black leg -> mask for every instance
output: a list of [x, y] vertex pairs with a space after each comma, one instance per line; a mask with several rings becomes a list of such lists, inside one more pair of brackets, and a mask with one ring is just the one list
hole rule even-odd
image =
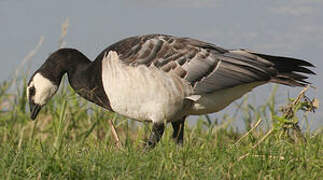
[[173, 122], [172, 123], [173, 129], [174, 129], [172, 137], [174, 140], [176, 144], [182, 145], [183, 143], [184, 128], [185, 118], [187, 117], [183, 117], [183, 118], [177, 121]]
[[152, 127], [152, 132], [146, 144], [146, 147], [144, 148], [150, 148], [148, 149], [155, 147], [156, 144], [158, 143], [162, 136], [164, 132], [165, 126], [165, 124], [164, 123], [160, 124], [154, 123]]

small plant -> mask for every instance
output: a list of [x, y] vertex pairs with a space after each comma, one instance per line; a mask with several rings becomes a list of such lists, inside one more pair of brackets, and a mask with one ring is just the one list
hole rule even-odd
[[315, 111], [319, 106], [319, 100], [315, 98], [311, 99], [306, 96], [305, 97], [305, 92], [308, 90], [309, 86], [306, 86], [298, 95], [296, 98], [289, 98], [289, 103], [281, 108], [282, 116], [273, 115], [273, 123], [274, 131], [279, 133], [279, 139], [283, 138], [287, 138], [295, 142], [303, 141], [303, 142], [307, 141], [303, 135], [299, 126], [299, 119], [296, 115], [298, 111], [311, 112], [315, 112]]

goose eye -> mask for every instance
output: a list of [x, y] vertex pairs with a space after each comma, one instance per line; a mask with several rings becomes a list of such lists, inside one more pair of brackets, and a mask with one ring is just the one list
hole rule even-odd
[[31, 97], [35, 95], [35, 87], [33, 86], [29, 88], [29, 97]]

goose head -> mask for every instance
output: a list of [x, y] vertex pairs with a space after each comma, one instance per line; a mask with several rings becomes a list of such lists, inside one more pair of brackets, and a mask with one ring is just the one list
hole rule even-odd
[[[78, 87], [79, 83], [79, 79], [83, 79], [77, 76], [79, 75], [78, 70], [83, 69], [89, 65], [91, 61], [79, 51], [75, 49], [67, 48], [63, 48], [56, 51], [49, 56], [44, 63], [33, 75], [30, 79], [28, 83], [26, 91], [27, 93], [27, 97], [29, 102], [31, 115], [31, 119], [35, 119], [42, 107], [46, 105], [49, 100], [54, 96], [60, 84], [62, 78], [65, 73], [68, 73], [69, 81], [73, 87]], [[76, 78], [75, 83], [73, 82]]]
[[36, 72], [31, 78], [28, 84], [26, 92], [27, 92], [27, 96], [29, 103], [31, 115], [31, 119], [35, 120], [37, 116], [42, 107], [47, 104], [47, 103], [53, 96], [56, 92], [58, 88], [58, 85], [57, 85], [48, 78], [47, 78], [40, 72]]

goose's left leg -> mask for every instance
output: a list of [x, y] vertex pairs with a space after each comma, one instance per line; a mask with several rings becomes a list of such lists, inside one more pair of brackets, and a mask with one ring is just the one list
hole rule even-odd
[[150, 136], [147, 142], [146, 143], [146, 147], [144, 148], [151, 148], [155, 147], [155, 146], [160, 140], [164, 132], [165, 126], [165, 124], [163, 123], [154, 123], [152, 127], [152, 131]]
[[175, 143], [179, 145], [183, 145], [183, 140], [184, 130], [185, 118], [187, 117], [183, 117], [183, 118], [177, 121], [173, 122], [172, 121], [173, 131], [174, 129], [172, 137], [174, 139]]

